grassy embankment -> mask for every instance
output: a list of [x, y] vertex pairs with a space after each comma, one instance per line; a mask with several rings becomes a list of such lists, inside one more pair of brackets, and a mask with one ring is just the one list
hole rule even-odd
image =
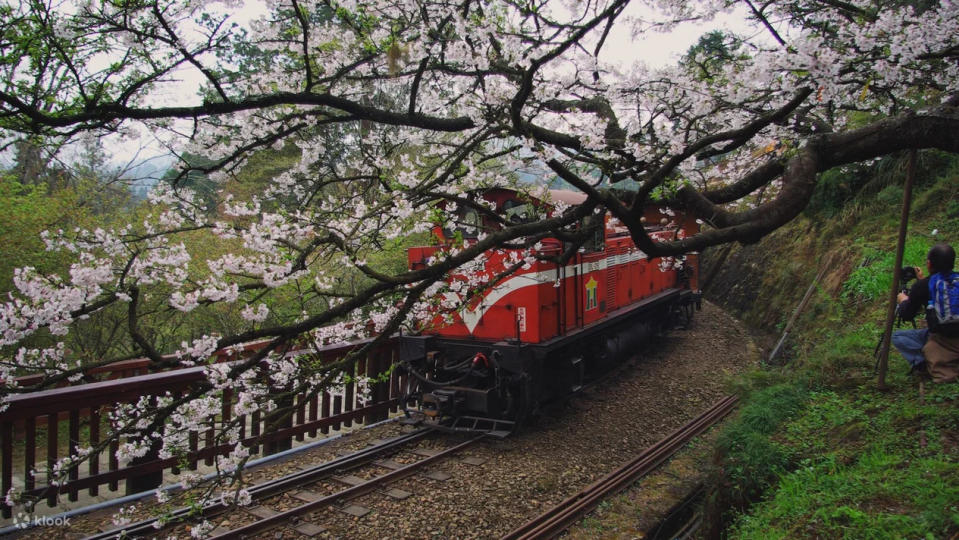
[[[838, 174], [825, 178], [810, 212], [757, 245], [735, 249], [708, 293], [753, 325], [774, 332], [781, 329], [821, 267], [828, 267], [805, 311], [799, 316], [789, 342], [788, 361], [762, 369], [736, 384], [746, 397], [740, 413], [719, 435], [717, 468], [710, 497], [711, 531], [732, 538], [959, 538], [959, 383], [925, 384], [922, 398], [918, 378], [906, 374], [906, 363], [894, 350], [889, 357], [888, 391], [877, 390], [873, 353], [883, 326], [891, 281], [904, 175], [904, 159], [885, 163], [878, 173], [849, 180]], [[928, 154], [922, 160], [913, 202], [905, 265], [924, 266], [925, 251], [935, 242], [948, 241], [959, 248], [959, 160]], [[851, 190], [843, 182], [861, 182]]]

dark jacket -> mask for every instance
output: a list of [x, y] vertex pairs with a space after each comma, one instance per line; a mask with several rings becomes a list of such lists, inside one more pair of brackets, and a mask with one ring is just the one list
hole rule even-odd
[[[908, 299], [899, 304], [899, 312], [903, 320], [910, 321], [914, 319], [916, 315], [926, 310], [930, 300], [929, 281], [928, 277], [914, 282], [908, 293]], [[941, 334], [946, 337], [959, 337], [959, 327], [952, 325], [940, 326], [936, 317], [934, 314], [926, 313], [926, 319], [930, 332]]]
[[914, 320], [917, 315], [925, 310], [930, 298], [929, 291], [929, 277], [914, 281], [908, 293], [908, 299], [899, 304], [899, 311], [903, 320], [910, 321]]

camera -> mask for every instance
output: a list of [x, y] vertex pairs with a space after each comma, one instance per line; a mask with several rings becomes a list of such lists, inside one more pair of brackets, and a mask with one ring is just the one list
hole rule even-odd
[[[919, 268], [910, 266], [908, 267], [902, 267], [900, 270], [900, 281], [899, 285], [902, 293], [909, 294], [909, 282], [919, 278]], [[916, 324], [914, 318], [904, 319], [900, 312], [900, 305], [896, 305], [896, 326], [899, 327], [904, 320], [912, 322], [914, 328]]]
[[900, 282], [901, 286], [905, 288], [909, 281], [913, 280], [918, 278], [918, 269], [915, 267], [909, 266], [907, 267], [902, 267], [900, 271]]

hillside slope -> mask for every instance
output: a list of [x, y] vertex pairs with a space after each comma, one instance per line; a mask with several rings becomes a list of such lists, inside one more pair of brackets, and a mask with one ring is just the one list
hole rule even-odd
[[[824, 270], [808, 306], [798, 317], [783, 356], [738, 385], [748, 397], [739, 417], [720, 434], [707, 535], [734, 538], [956, 538], [959, 533], [959, 383], [935, 385], [906, 374], [906, 363], [894, 350], [889, 358], [888, 392], [877, 391], [874, 352], [884, 321], [892, 275], [897, 231], [903, 192], [904, 160], [879, 164], [870, 174], [827, 177], [807, 214], [753, 246], [718, 247], [705, 255], [706, 296], [757, 328], [777, 336], [820, 270]], [[905, 265], [923, 266], [926, 250], [936, 242], [945, 241], [959, 247], [959, 162], [940, 155], [925, 155], [921, 165], [912, 207]], [[767, 355], [775, 339], [770, 339], [764, 346]]]

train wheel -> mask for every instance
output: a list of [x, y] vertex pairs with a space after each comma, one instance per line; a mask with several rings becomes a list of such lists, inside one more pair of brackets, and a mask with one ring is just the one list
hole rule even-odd
[[680, 322], [681, 320], [680, 326], [687, 329], [691, 327], [695, 308], [693, 302], [684, 302], [680, 307], [681, 314]]
[[537, 404], [533, 396], [530, 378], [524, 374], [519, 380], [509, 385], [507, 401], [508, 403], [508, 410], [505, 415], [507, 419], [511, 420], [515, 423], [514, 427], [514, 431], [518, 430], [528, 421], [535, 417], [537, 410]]
[[671, 306], [668, 318], [669, 322], [669, 327], [687, 329], [691, 326], [694, 312], [694, 304], [690, 302], [675, 303]]

